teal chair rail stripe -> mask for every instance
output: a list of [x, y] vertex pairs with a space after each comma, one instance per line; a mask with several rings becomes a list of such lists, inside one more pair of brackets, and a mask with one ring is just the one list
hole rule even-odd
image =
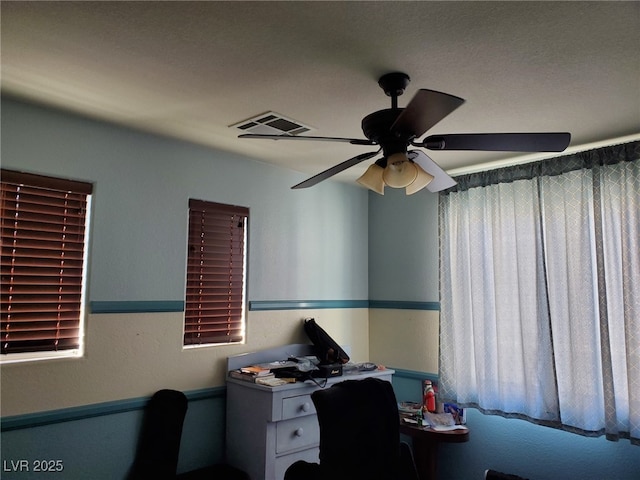
[[[144, 409], [150, 397], [136, 398], [106, 402], [102, 403], [20, 415], [4, 417], [0, 420], [0, 431], [9, 431], [29, 428], [90, 418], [127, 412]], [[184, 392], [190, 402], [215, 398], [224, 398], [226, 394], [226, 386], [215, 387]], [[436, 374], [391, 367], [395, 372], [394, 377], [412, 380], [430, 379], [436, 381], [438, 377]]]
[[[398, 301], [388, 300], [273, 300], [257, 301], [249, 301], [249, 311], [258, 311], [294, 310], [317, 309], [338, 309], [361, 308], [392, 309], [427, 310], [439, 311], [440, 307], [439, 302]], [[90, 306], [91, 314], [149, 313], [174, 312], [184, 312], [184, 301], [91, 301]]]
[[277, 301], [249, 301], [249, 310], [254, 311], [279, 310], [314, 309], [334, 309], [357, 308], [369, 308], [369, 300], [286, 300], [285, 300]]
[[[0, 431], [10, 431], [72, 421], [139, 410], [143, 410], [150, 397], [142, 397], [101, 403], [28, 414], [4, 417], [0, 419]], [[226, 386], [215, 387], [184, 392], [190, 402], [215, 398], [224, 398], [226, 394]], [[430, 379], [436, 381], [438, 377], [436, 374], [391, 367], [395, 372], [394, 377], [412, 380]]]
[[255, 311], [268, 310], [314, 309], [343, 308], [368, 308], [391, 309], [432, 310], [439, 311], [440, 307], [439, 302], [394, 301], [366, 300], [316, 300], [308, 301], [286, 300], [280, 301], [249, 301], [249, 310]]
[[[101, 403], [28, 414], [4, 417], [0, 421], [0, 431], [8, 431], [35, 427], [84, 419], [127, 412], [137, 410], [142, 410], [147, 404], [149, 397], [136, 398]], [[226, 396], [226, 386], [216, 387], [185, 392], [188, 401], [195, 401]]]
[[408, 301], [398, 301], [376, 300], [369, 300], [369, 308], [382, 309], [397, 309], [420, 310], [427, 310], [438, 311], [440, 310], [440, 306], [439, 302], [430, 302]]

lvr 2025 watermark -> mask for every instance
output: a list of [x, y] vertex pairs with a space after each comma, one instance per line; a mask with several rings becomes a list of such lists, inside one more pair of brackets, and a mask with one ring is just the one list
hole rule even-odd
[[16, 460], [2, 460], [2, 472], [62, 472], [64, 469], [64, 464], [62, 460], [35, 460], [20, 459]]

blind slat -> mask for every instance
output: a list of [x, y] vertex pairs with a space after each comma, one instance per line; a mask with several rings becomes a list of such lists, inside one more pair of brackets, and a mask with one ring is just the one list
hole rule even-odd
[[[77, 337], [79, 333], [77, 325], [61, 325], [53, 324], [49, 326], [37, 324], [32, 325], [21, 325], [21, 329], [14, 333], [16, 341], [29, 340], [44, 340], [65, 338], [68, 339], [72, 339]], [[11, 327], [3, 328], [2, 329], [2, 334], [4, 334], [12, 331]]]
[[12, 344], [6, 348], [6, 353], [23, 353], [47, 351], [59, 351], [75, 349], [79, 348], [79, 342], [75, 339], [66, 339], [51, 340], [25, 340], [12, 342]]
[[205, 323], [210, 324], [225, 323], [230, 328], [241, 328], [233, 325], [233, 323], [238, 323], [241, 319], [242, 311], [238, 310], [235, 315], [231, 314], [234, 312], [229, 312], [225, 315], [206, 312], [199, 312], [191, 310], [191, 312], [199, 315], [184, 325], [200, 325]]
[[15, 312], [10, 314], [2, 315], [2, 324], [32, 323], [39, 322], [43, 324], [50, 321], [66, 321], [77, 322], [77, 317], [79, 313], [79, 310], [63, 310], [65, 311], [56, 312], [52, 316], [52, 312], [46, 311]]

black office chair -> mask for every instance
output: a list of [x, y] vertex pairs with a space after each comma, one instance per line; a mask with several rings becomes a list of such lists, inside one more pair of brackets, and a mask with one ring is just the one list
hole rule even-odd
[[485, 471], [484, 476], [485, 480], [527, 480], [529, 479], [512, 474], [508, 474], [489, 469]]
[[417, 480], [418, 476], [409, 445], [400, 441], [399, 424], [399, 417], [396, 399], [391, 383], [375, 378], [369, 378], [361, 380], [349, 380], [338, 383], [327, 389], [315, 391], [311, 396], [316, 408], [320, 430], [320, 443], [319, 464], [299, 461], [290, 466], [285, 473], [285, 480], [314, 480], [319, 479], [342, 480]]
[[199, 480], [203, 479], [216, 480], [249, 480], [249, 476], [244, 472], [224, 464], [211, 466], [177, 475], [177, 468], [183, 425], [189, 402], [183, 392], [166, 389], [157, 392], [152, 396], [146, 408], [134, 463], [129, 473], [128, 480]]

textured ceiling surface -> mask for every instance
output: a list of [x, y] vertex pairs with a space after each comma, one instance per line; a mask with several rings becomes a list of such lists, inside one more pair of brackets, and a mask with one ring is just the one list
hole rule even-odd
[[[239, 131], [229, 126], [270, 110], [312, 127], [311, 135], [363, 138], [359, 122], [368, 113], [390, 107], [390, 100], [377, 85], [378, 76], [391, 71], [405, 71], [413, 80], [398, 104], [403, 107], [420, 87], [464, 97], [466, 103], [431, 129], [428, 134], [445, 133], [571, 131], [572, 147], [640, 133], [640, 2], [348, 2], [240, 2], [13, 2], [1, 2], [1, 42], [2, 92], [74, 111], [93, 117], [234, 152], [312, 175], [372, 148], [328, 142], [292, 142], [237, 139]], [[458, 169], [515, 156], [508, 152], [447, 152], [428, 152], [444, 169]], [[350, 182], [366, 169], [367, 162], [336, 176]]]

